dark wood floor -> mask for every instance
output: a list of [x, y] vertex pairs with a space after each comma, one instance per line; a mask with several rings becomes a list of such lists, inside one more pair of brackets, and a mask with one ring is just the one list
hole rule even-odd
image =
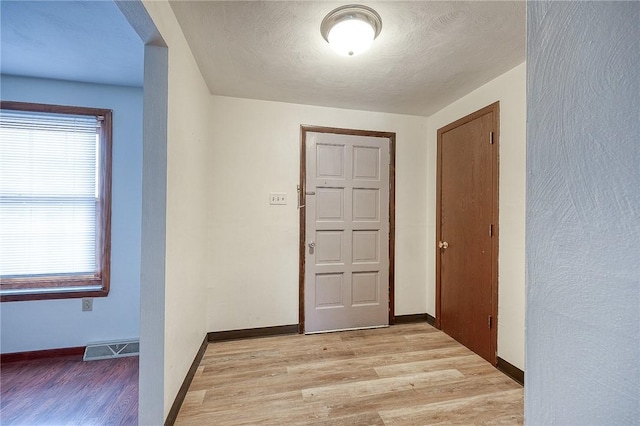
[[84, 362], [80, 356], [43, 359], [8, 363], [0, 365], [0, 425], [30, 425], [34, 426], [57, 425], [137, 425], [138, 413], [138, 357], [131, 357], [116, 359]]

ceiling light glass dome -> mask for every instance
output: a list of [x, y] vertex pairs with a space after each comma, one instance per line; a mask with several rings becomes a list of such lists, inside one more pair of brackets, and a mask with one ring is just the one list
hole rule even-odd
[[367, 50], [371, 45], [376, 37], [380, 34], [382, 26], [381, 18], [376, 11], [366, 6], [358, 5], [346, 5], [333, 10], [323, 20], [321, 26], [321, 33], [332, 49], [338, 53], [345, 56], [352, 56], [357, 55]]

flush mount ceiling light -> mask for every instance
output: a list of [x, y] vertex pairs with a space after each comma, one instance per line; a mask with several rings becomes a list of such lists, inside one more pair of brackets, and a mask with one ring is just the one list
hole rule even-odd
[[380, 34], [382, 27], [382, 22], [378, 13], [374, 10], [366, 6], [360, 5], [346, 5], [335, 9], [328, 14], [323, 20], [321, 24], [321, 33], [323, 37], [335, 51], [344, 56], [352, 56], [360, 54], [369, 48], [376, 37]]

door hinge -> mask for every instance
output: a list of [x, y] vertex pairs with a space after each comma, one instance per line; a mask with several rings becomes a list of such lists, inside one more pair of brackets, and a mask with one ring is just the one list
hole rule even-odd
[[492, 237], [493, 235], [493, 226], [494, 225], [490, 224], [489, 229], [489, 236]]
[[490, 144], [494, 145], [492, 144], [494, 144], [494, 133], [492, 132], [490, 132]]
[[490, 314], [488, 317], [488, 327], [491, 328], [492, 326], [492, 317]]

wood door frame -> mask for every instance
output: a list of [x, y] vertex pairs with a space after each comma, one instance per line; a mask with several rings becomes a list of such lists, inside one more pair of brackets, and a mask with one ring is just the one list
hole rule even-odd
[[498, 299], [498, 253], [499, 231], [499, 148], [500, 130], [499, 101], [496, 102], [438, 129], [437, 134], [437, 143], [436, 208], [436, 313], [435, 326], [441, 330], [441, 253], [437, 245], [441, 238], [441, 218], [442, 182], [441, 178], [442, 170], [442, 135], [448, 131], [474, 120], [488, 113], [493, 113], [493, 139], [492, 162], [493, 171], [492, 182], [493, 191], [492, 206], [493, 237], [491, 244], [491, 293], [492, 297], [491, 306], [492, 323], [490, 333], [491, 338], [490, 347], [491, 363], [495, 366], [497, 362]]
[[[371, 137], [389, 138], [390, 155], [389, 178], [389, 282], [389, 325], [395, 324], [395, 282], [394, 278], [395, 256], [395, 146], [396, 132], [388, 132], [361, 130], [305, 125], [301, 125], [300, 164], [300, 178], [298, 200], [298, 206], [306, 206], [306, 136], [308, 132]], [[306, 208], [299, 208], [299, 220], [300, 224], [299, 233], [299, 323], [298, 328], [300, 334], [305, 332], [305, 313], [304, 309], [305, 295], [304, 289], [305, 279], [306, 233]]]

